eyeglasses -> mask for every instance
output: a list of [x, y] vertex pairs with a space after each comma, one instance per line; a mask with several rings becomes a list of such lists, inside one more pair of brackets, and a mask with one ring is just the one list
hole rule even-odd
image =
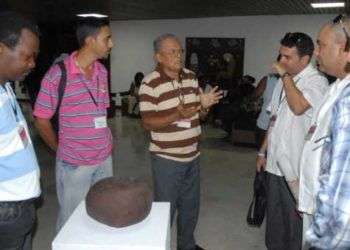
[[162, 53], [172, 56], [182, 56], [184, 54], [184, 50], [182, 48], [181, 50], [171, 49], [172, 50], [164, 51], [166, 50], [161, 51]]
[[282, 40], [285, 40], [293, 42], [293, 44], [297, 44], [301, 42], [302, 40], [302, 39], [298, 33], [296, 33], [288, 32], [288, 34], [287, 32]]
[[348, 51], [350, 47], [350, 37], [348, 32], [345, 27], [343, 20], [345, 17], [345, 16], [341, 14], [339, 15], [333, 19], [333, 23], [334, 25], [336, 24], [340, 24], [341, 27], [345, 34], [346, 38], [345, 52], [346, 51]]

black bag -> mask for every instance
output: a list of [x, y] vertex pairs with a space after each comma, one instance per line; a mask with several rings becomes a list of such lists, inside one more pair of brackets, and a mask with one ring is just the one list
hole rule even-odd
[[56, 134], [57, 135], [58, 135], [59, 127], [59, 111], [62, 101], [66, 85], [67, 78], [67, 74], [65, 66], [63, 61], [64, 60], [60, 61], [56, 64], [60, 67], [61, 72], [61, 76], [60, 81], [58, 87], [58, 95], [56, 111], [52, 118], [51, 119], [51, 123]]
[[254, 194], [253, 199], [249, 207], [247, 217], [247, 223], [252, 226], [260, 227], [264, 219], [265, 215], [267, 200], [267, 192], [266, 175], [265, 171], [259, 171], [261, 172], [256, 172], [256, 174], [254, 182]]

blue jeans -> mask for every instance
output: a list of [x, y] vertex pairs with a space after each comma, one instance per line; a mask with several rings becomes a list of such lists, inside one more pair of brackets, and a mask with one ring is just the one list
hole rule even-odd
[[56, 228], [57, 233], [68, 219], [80, 202], [85, 199], [85, 197], [91, 186], [98, 181], [107, 177], [113, 176], [113, 167], [112, 158], [110, 155], [105, 161], [97, 165], [87, 166], [79, 166], [73, 165], [57, 158], [56, 161], [56, 188], [59, 205], [59, 210]]
[[35, 215], [35, 209], [33, 200], [27, 200], [29, 201], [7, 202], [0, 202], [0, 250], [31, 250], [31, 244], [32, 232], [36, 216]]
[[194, 232], [197, 224], [200, 204], [200, 174], [199, 157], [189, 162], [180, 162], [166, 159], [153, 154], [151, 154], [151, 161], [154, 186], [154, 196], [155, 201], [168, 201], [171, 205], [171, 225], [173, 222], [175, 213], [177, 210], [177, 250], [195, 250], [196, 245], [194, 236]]

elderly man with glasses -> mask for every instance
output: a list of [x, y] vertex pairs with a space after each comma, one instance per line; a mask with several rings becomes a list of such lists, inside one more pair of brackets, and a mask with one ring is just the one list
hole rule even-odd
[[317, 249], [335, 250], [350, 249], [350, 66], [349, 38], [350, 24], [350, 19], [339, 16], [331, 23], [327, 23], [319, 32], [315, 54], [321, 71], [338, 78], [328, 91], [318, 111], [314, 115], [304, 148], [301, 161], [299, 205], [299, 210], [303, 212], [304, 228], [308, 229], [305, 236], [307, 242]]
[[328, 87], [328, 81], [310, 63], [314, 48], [312, 40], [309, 36], [303, 33], [287, 33], [280, 43], [281, 45], [279, 51], [281, 58], [279, 62], [274, 63], [273, 67], [281, 77], [276, 86], [268, 109], [271, 113], [269, 129], [257, 157], [257, 172], [266, 169], [268, 190], [267, 197], [266, 246], [272, 250], [300, 250], [302, 245], [302, 219], [296, 211], [297, 207], [299, 172], [299, 164], [305, 137], [310, 126], [312, 114], [319, 106], [322, 98]]
[[151, 132], [151, 141], [149, 149], [151, 153], [151, 161], [154, 185], [155, 201], [167, 201], [171, 203], [171, 223], [177, 209], [177, 250], [199, 250], [204, 249], [195, 244], [194, 233], [198, 218], [199, 210], [200, 193], [199, 140], [201, 132], [200, 121], [200, 116], [205, 115], [210, 107], [218, 102], [223, 93], [214, 88], [209, 92], [204, 94], [198, 86], [198, 82], [193, 72], [183, 68], [183, 50], [179, 39], [171, 34], [165, 34], [158, 37], [154, 42], [154, 57], [157, 63], [156, 69], [145, 77], [139, 91], [141, 113], [143, 126]]

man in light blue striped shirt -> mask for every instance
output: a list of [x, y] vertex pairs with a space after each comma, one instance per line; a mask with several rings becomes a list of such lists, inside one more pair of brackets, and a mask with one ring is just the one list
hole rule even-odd
[[39, 48], [39, 33], [36, 25], [30, 21], [20, 16], [13, 12], [1, 12], [0, 15], [0, 249], [18, 250], [22, 249], [26, 250], [31, 249], [31, 235], [35, 219], [34, 199], [40, 195], [39, 174], [39, 169], [36, 157], [26, 122], [10, 85], [9, 81], [21, 81], [35, 66], [35, 61]]
[[[314, 131], [311, 137], [311, 141], [314, 151], [322, 150], [322, 153], [306, 167], [314, 170], [312, 175], [305, 179], [306, 182], [312, 182], [311, 177], [318, 174], [318, 181], [315, 189], [315, 198], [313, 216], [311, 225], [306, 233], [306, 239], [315, 249], [342, 250], [350, 249], [350, 70], [349, 66], [350, 60], [350, 19], [340, 16], [335, 19], [333, 23], [329, 23], [322, 28], [318, 36], [317, 47], [315, 53], [320, 66], [320, 70], [338, 78], [329, 91], [318, 113]], [[312, 158], [312, 153], [307, 156]]]

